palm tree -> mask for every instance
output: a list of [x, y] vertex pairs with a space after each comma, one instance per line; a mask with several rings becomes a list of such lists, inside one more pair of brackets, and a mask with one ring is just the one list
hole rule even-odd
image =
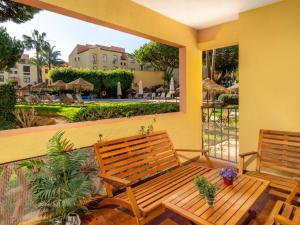
[[47, 42], [45, 39], [46, 38], [46, 34], [45, 32], [41, 33], [40, 34], [38, 30], [34, 30], [31, 35], [32, 36], [23, 35], [24, 42], [23, 40], [24, 45], [27, 50], [35, 49], [35, 61], [40, 63], [36, 63], [37, 69], [37, 77], [38, 83], [41, 83], [42, 81], [42, 67], [41, 62], [43, 61], [42, 59], [42, 55], [43, 49], [45, 46]]
[[46, 64], [50, 70], [52, 66], [58, 66], [63, 64], [64, 62], [63, 60], [58, 57], [61, 56], [61, 52], [56, 50], [54, 50], [56, 46], [51, 46], [50, 43], [46, 43], [46, 44], [43, 49], [43, 54], [42, 54]]

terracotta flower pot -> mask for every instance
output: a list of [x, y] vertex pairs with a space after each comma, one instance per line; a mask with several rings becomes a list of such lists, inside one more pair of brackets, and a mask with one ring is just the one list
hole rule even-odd
[[228, 186], [233, 184], [233, 179], [228, 179], [224, 177], [223, 179], [224, 183], [224, 184]]

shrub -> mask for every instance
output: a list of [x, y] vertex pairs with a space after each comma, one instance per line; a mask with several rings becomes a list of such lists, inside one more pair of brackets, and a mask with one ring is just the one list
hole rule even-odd
[[102, 119], [115, 118], [135, 116], [142, 115], [147, 115], [164, 113], [173, 112], [179, 112], [179, 103], [134, 103], [130, 104], [122, 105], [122, 104], [107, 106], [92, 106], [80, 109], [73, 117], [73, 121], [77, 122], [80, 121], [90, 121]]
[[96, 170], [91, 166], [86, 167], [85, 163], [88, 156], [85, 152], [72, 152], [73, 145], [68, 140], [64, 138], [64, 132], [58, 131], [49, 141], [47, 159], [47, 164], [40, 160], [32, 160], [18, 166], [25, 167], [33, 171], [29, 174], [29, 187], [32, 188], [32, 197], [34, 202], [41, 213], [41, 214], [47, 218], [46, 220], [52, 222], [52, 224], [65, 224], [68, 216], [81, 210], [88, 210], [83, 204], [85, 200], [91, 197], [92, 187]]
[[16, 120], [14, 115], [14, 111], [16, 103], [16, 96], [15, 89], [13, 85], [14, 84], [6, 84], [1, 86], [0, 87], [0, 130], [11, 129], [16, 128]]
[[223, 94], [219, 96], [218, 99], [223, 105], [238, 105], [239, 103], [239, 98], [237, 94]]
[[117, 93], [117, 83], [120, 82], [121, 84], [122, 93], [125, 94], [128, 89], [130, 88], [134, 78], [133, 73], [132, 71], [118, 69], [116, 70], [105, 71], [102, 77], [103, 77], [103, 86], [104, 88], [107, 92], [108, 96], [112, 96], [116, 97]]
[[121, 81], [121, 86], [123, 93], [130, 88], [133, 80], [133, 72], [128, 70], [122, 70], [120, 69], [103, 71], [101, 70], [77, 69], [78, 68], [56, 68], [49, 71], [49, 76], [53, 82], [58, 80], [62, 80], [67, 83], [68, 83], [81, 77], [82, 78], [87, 81], [94, 84], [94, 91], [92, 92], [99, 94], [101, 90], [106, 90], [109, 96], [116, 97], [117, 91], [117, 82]]

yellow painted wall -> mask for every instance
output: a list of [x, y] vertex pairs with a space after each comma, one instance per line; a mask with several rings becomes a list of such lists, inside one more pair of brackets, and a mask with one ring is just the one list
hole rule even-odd
[[[201, 94], [201, 54], [197, 46], [197, 32], [189, 27], [179, 23], [141, 6], [129, 0], [88, 0], [88, 4], [86, 0], [43, 0], [39, 1], [35, 0], [20, 0], [20, 2], [27, 3], [67, 15], [115, 28], [168, 44], [171, 44], [178, 47], [183, 47], [180, 51], [181, 56], [186, 56], [186, 60], [181, 60], [181, 72], [186, 73], [186, 80], [181, 78], [181, 88], [187, 90], [181, 93], [182, 102], [182, 106], [185, 106], [182, 113], [175, 113], [171, 115], [157, 116], [157, 121], [154, 129], [159, 130], [163, 129], [168, 131], [174, 143], [175, 147], [186, 148], [199, 148], [201, 145], [201, 122], [200, 118]], [[151, 121], [152, 117], [143, 117], [139, 118], [116, 120], [117, 122], [110, 122], [102, 121], [93, 123], [77, 124], [72, 124], [60, 126], [53, 126], [12, 131], [0, 131], [0, 163], [40, 155], [45, 153], [47, 141], [57, 130], [65, 129], [68, 137], [75, 143], [76, 147], [80, 147], [92, 145], [98, 138], [98, 134], [101, 133], [108, 139], [135, 134], [141, 125], [145, 125]]]
[[134, 72], [134, 81], [133, 81], [136, 86], [137, 86], [140, 80], [143, 82], [143, 87], [150, 87], [156, 85], [162, 85], [163, 83], [163, 79], [164, 72], [160, 71], [143, 71], [137, 70], [135, 71]]
[[240, 16], [240, 86], [240, 144], [241, 152], [250, 151], [256, 149], [257, 145], [259, 128], [293, 131], [300, 131], [300, 106], [299, 102], [300, 96], [300, 76], [299, 63], [300, 41], [300, 0], [286, 0], [279, 3], [243, 13]]
[[219, 48], [227, 46], [234, 45], [238, 44], [239, 38], [239, 21], [237, 20], [235, 21], [234, 21], [222, 24], [204, 29], [198, 31], [198, 45], [201, 50], [209, 50], [215, 48]]

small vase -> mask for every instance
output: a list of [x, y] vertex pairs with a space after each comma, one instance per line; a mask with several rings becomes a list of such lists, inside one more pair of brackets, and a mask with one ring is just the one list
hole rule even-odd
[[208, 197], [205, 198], [207, 203], [209, 207], [214, 207], [215, 203], [215, 199], [213, 198], [214, 199], [210, 198], [206, 198]]
[[223, 179], [224, 183], [224, 184], [228, 186], [233, 184], [233, 179], [228, 179], [224, 177]]

